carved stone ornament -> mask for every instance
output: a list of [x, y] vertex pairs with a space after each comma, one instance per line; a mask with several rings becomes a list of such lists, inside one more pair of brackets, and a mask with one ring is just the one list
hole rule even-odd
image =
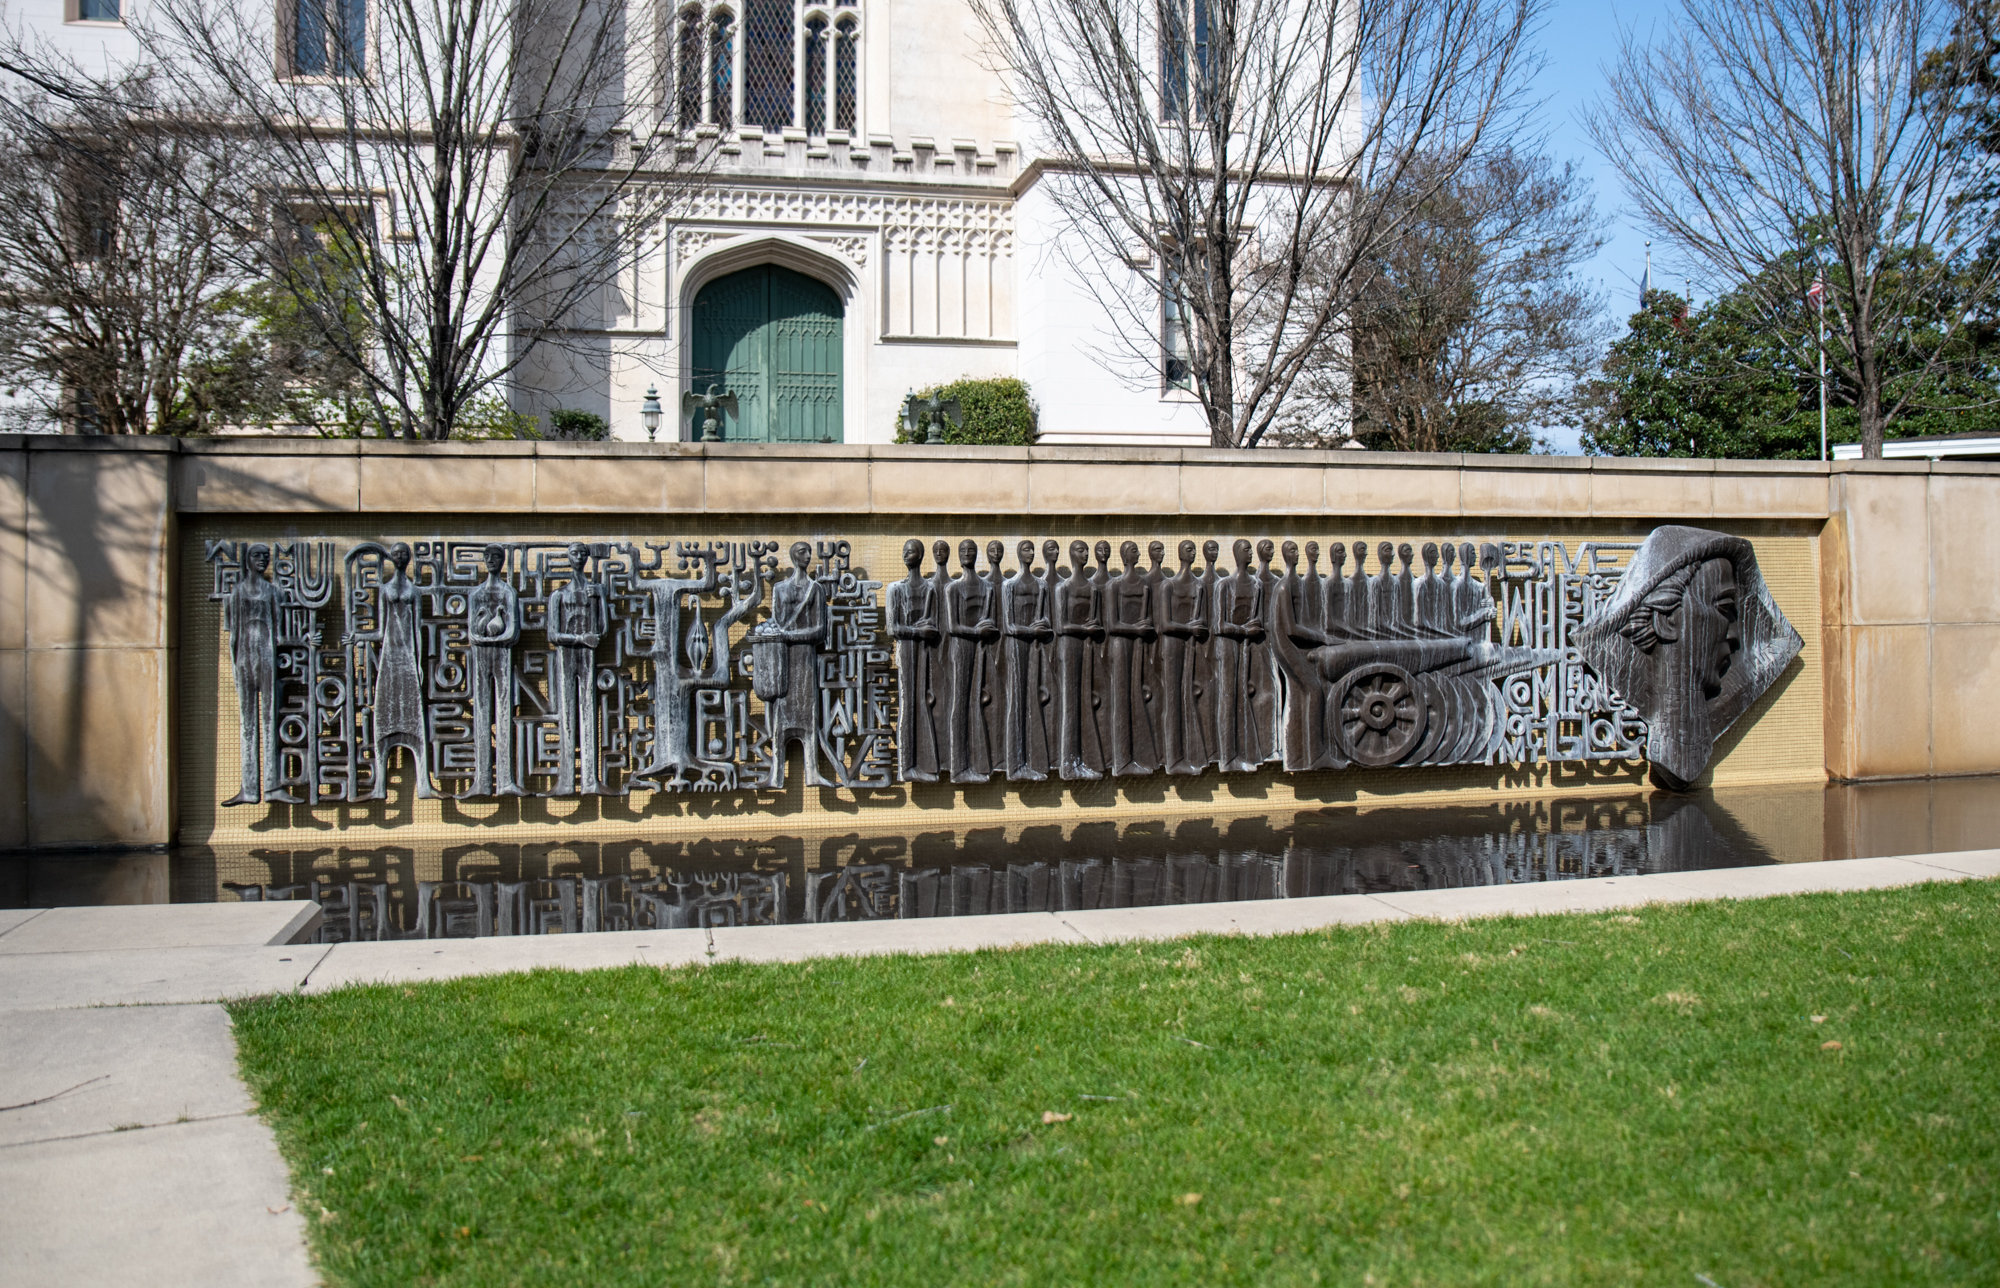
[[[692, 543], [435, 541], [355, 544], [341, 560], [343, 630], [322, 629], [337, 582], [333, 542], [208, 543], [240, 714], [240, 788], [224, 804], [321, 804], [384, 799], [398, 748], [417, 796], [567, 796], [783, 789], [794, 746], [808, 785], [859, 792], [904, 783], [1084, 780], [1135, 776], [1648, 759], [1660, 784], [1684, 789], [1704, 772], [1716, 742], [1787, 669], [1802, 641], [1770, 598], [1747, 540], [1705, 530], [1664, 526], [1643, 542], [1364, 543], [1230, 542], [1179, 542], [1173, 569], [1164, 542], [1071, 544], [1020, 542], [962, 542], [904, 543], [904, 575], [886, 586], [853, 567], [848, 541]], [[835, 901], [874, 897], [842, 888]]]

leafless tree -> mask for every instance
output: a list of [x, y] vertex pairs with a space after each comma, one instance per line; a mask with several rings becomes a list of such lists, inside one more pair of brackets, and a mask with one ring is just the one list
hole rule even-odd
[[[1995, 232], [2000, 206], [1966, 199], [1992, 188], [2000, 161], [1959, 125], [1961, 102], [1948, 87], [1971, 83], [1971, 69], [1949, 65], [1968, 54], [1946, 47], [1956, 9], [1948, 0], [1685, 0], [1675, 34], [1649, 47], [1627, 38], [1609, 99], [1591, 121], [1592, 136], [1617, 166], [1644, 221], [1721, 289], [1741, 291], [1770, 335], [1801, 339], [1796, 322], [1816, 275], [1826, 272], [1829, 376], [1857, 410], [1865, 456], [1879, 457], [1884, 431], [1931, 382], [1892, 376], [1933, 376], [1962, 345], [1964, 319], [1991, 298], [2000, 280], [1991, 261], [1965, 273], [1970, 258]], [[1797, 356], [1802, 369], [1812, 370], [1815, 342], [1809, 334]]]
[[1356, 278], [1424, 188], [1445, 182], [1477, 150], [1487, 126], [1515, 105], [1526, 30], [1542, 0], [971, 0], [1019, 106], [1039, 134], [1034, 144], [1053, 205], [1070, 232], [1057, 243], [1118, 331], [1097, 356], [1133, 384], [1184, 383], [1203, 408], [1213, 445], [1251, 448], [1263, 440], [1350, 306]]
[[278, 10], [234, 0], [158, 0], [135, 25], [146, 55], [194, 94], [218, 96], [224, 115], [196, 134], [216, 141], [241, 132], [255, 139], [266, 159], [257, 224], [241, 230], [329, 347], [363, 375], [380, 433], [443, 439], [471, 405], [503, 391], [532, 357], [543, 362], [586, 332], [603, 332], [620, 279], [659, 245], [666, 219], [702, 174], [701, 156], [659, 129], [665, 101], [652, 33], [626, 33], [624, 4], [590, 0], [291, 0]]
[[228, 140], [199, 149], [183, 134], [151, 128], [159, 102], [156, 83], [144, 74], [94, 81], [68, 68], [58, 95], [31, 81], [11, 77], [0, 83], [0, 380], [14, 391], [13, 420], [27, 428], [64, 427], [104, 433], [201, 432], [212, 425], [218, 385], [241, 385], [237, 369], [253, 323], [230, 242], [234, 226], [224, 211], [242, 194], [246, 171]]
[[1393, 220], [1396, 231], [1360, 266], [1347, 328], [1322, 346], [1320, 357], [1301, 378], [1297, 412], [1273, 435], [1281, 442], [1322, 444], [1352, 435], [1368, 447], [1422, 451], [1528, 451], [1542, 432], [1577, 419], [1576, 393], [1594, 365], [1602, 345], [1601, 300], [1574, 272], [1604, 244], [1587, 185], [1574, 169], [1508, 146], [1498, 146], [1438, 184], [1427, 181], [1428, 158], [1418, 161], [1411, 205]]

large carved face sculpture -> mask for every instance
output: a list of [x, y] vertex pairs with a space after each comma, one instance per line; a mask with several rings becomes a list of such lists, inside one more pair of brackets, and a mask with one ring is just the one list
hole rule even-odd
[[922, 562], [924, 553], [924, 546], [920, 539], [913, 538], [906, 540], [903, 551], [903, 561], [908, 569], [914, 572], [919, 568]]
[[1778, 679], [1803, 643], [1769, 596], [1748, 541], [1701, 529], [1667, 527], [1656, 530], [1634, 556], [1614, 593], [1580, 629], [1576, 637], [1585, 662], [1647, 720], [1647, 753], [1656, 783], [1675, 789], [1687, 789], [1707, 768], [1716, 740]]
[[252, 543], [245, 554], [245, 561], [255, 575], [262, 576], [267, 573], [271, 560], [271, 548], [263, 543]]
[[1698, 662], [1701, 685], [1705, 698], [1713, 699], [1721, 694], [1725, 679], [1741, 646], [1741, 627], [1737, 588], [1733, 567], [1726, 559], [1714, 559], [1701, 564], [1684, 601], [1683, 610], [1690, 623], [1690, 634], [1699, 652]]

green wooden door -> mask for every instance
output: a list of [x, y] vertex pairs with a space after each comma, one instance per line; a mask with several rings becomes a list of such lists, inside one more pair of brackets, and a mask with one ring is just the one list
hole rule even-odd
[[776, 265], [762, 265], [726, 276], [704, 286], [694, 300], [692, 325], [693, 389], [704, 392], [711, 383], [721, 385], [738, 398], [738, 413], [723, 426], [724, 438], [735, 441], [842, 442], [842, 301], [832, 289], [810, 277]]

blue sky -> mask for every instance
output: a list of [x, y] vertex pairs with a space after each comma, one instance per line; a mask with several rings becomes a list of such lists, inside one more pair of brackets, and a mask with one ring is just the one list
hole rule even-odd
[[[1542, 27], [1532, 38], [1548, 61], [1536, 84], [1537, 97], [1543, 100], [1541, 118], [1552, 156], [1576, 162], [1593, 184], [1597, 211], [1609, 218], [1607, 245], [1583, 271], [1607, 295], [1607, 314], [1621, 322], [1635, 307], [1647, 234], [1627, 216], [1621, 182], [1587, 138], [1580, 115], [1603, 94], [1609, 69], [1617, 54], [1621, 29], [1633, 29], [1642, 39], [1651, 33], [1670, 31], [1679, 10], [1675, 0], [1552, 0]], [[1574, 438], [1556, 441], [1557, 451], [1576, 452]]]

